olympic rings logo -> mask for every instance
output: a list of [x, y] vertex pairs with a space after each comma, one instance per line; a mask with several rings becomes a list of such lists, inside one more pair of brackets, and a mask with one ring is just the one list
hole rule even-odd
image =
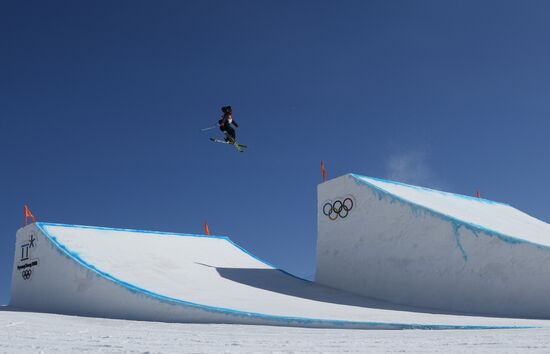
[[343, 201], [337, 200], [333, 202], [326, 202], [323, 206], [323, 214], [331, 220], [335, 221], [338, 217], [342, 218], [346, 218], [351, 210], [352, 210], [354, 206], [354, 202], [351, 198], [347, 197]]
[[32, 270], [31, 269], [27, 269], [22, 272], [22, 276], [24, 280], [28, 280], [30, 279], [32, 274]]

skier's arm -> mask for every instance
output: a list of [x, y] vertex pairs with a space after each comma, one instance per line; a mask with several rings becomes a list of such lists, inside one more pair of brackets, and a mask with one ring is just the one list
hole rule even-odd
[[238, 128], [239, 126], [235, 120], [233, 120], [232, 123], [234, 126]]

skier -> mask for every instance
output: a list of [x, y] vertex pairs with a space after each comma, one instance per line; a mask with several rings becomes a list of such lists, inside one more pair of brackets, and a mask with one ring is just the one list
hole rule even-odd
[[232, 115], [232, 106], [223, 106], [221, 109], [223, 114], [218, 122], [219, 128], [224, 134], [226, 142], [233, 144], [236, 142], [236, 133], [234, 129], [231, 125], [235, 126], [237, 128], [239, 127], [237, 123], [233, 120]]
[[224, 133], [224, 140], [221, 140], [211, 137], [210, 140], [217, 143], [221, 143], [233, 145], [238, 152], [244, 152], [243, 148], [247, 148], [247, 146], [236, 142], [236, 135], [235, 130], [232, 126], [238, 129], [239, 125], [233, 119], [232, 114], [232, 110], [231, 106], [223, 106], [221, 109], [223, 113], [217, 125], [210, 127], [202, 129], [202, 131], [213, 129], [217, 127]]

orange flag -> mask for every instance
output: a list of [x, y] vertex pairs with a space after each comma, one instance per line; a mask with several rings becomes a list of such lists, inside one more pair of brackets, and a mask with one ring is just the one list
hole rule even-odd
[[36, 219], [31, 212], [27, 205], [24, 205], [24, 210], [25, 222], [25, 226], [26, 224], [27, 226], [29, 218], [33, 223], [36, 222]]
[[479, 198], [480, 198], [480, 192], [478, 189], [476, 192], [476, 197]]
[[323, 182], [326, 182], [326, 172], [325, 168], [324, 163], [325, 162], [321, 161], [321, 168], [322, 178]]
[[206, 235], [210, 235], [209, 228], [207, 221], [205, 219], [204, 226], [204, 234]]

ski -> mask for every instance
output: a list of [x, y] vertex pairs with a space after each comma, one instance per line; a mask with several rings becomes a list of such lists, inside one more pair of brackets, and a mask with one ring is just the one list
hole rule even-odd
[[235, 147], [238, 151], [242, 152], [245, 151], [240, 148], [247, 148], [247, 146], [236, 142], [231, 142], [219, 139], [211, 138], [209, 139], [212, 141], [218, 143], [226, 144], [235, 146]]

